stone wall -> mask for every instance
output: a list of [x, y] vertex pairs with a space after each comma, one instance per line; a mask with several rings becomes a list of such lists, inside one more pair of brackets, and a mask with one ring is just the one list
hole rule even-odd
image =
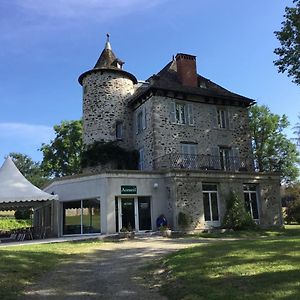
[[[180, 142], [193, 143], [197, 144], [198, 154], [212, 154], [212, 148], [218, 146], [226, 146], [239, 149], [241, 159], [252, 159], [252, 152], [251, 143], [248, 125], [248, 112], [246, 108], [237, 106], [218, 106], [211, 104], [200, 103], [180, 100], [176, 100], [176, 102], [181, 102], [185, 104], [192, 103], [193, 109], [194, 125], [182, 124], [173, 124], [170, 119], [170, 103], [176, 99], [160, 96], [154, 96], [147, 101], [152, 103], [152, 116], [149, 116], [153, 124], [153, 136], [145, 136], [143, 140], [145, 147], [149, 148], [150, 157], [155, 159], [169, 153], [176, 152], [181, 152], [180, 146]], [[223, 108], [229, 112], [231, 121], [230, 128], [222, 129], [215, 127], [213, 120], [216, 116], [214, 115], [217, 107]]]
[[82, 83], [83, 87], [83, 143], [86, 145], [91, 144], [95, 141], [112, 141], [116, 140], [116, 122], [120, 121], [123, 122], [123, 139], [119, 142], [120, 146], [129, 149], [133, 149], [132, 134], [132, 113], [127, 104], [127, 100], [134, 90], [134, 85], [131, 79], [127, 78], [123, 73], [105, 70], [92, 73], [85, 76]]
[[262, 227], [279, 226], [283, 225], [282, 220], [281, 203], [279, 187], [279, 176], [271, 176], [260, 173], [242, 173], [216, 172], [210, 172], [206, 173], [193, 171], [195, 172], [185, 172], [175, 173], [173, 179], [171, 186], [171, 198], [173, 202], [173, 211], [174, 215], [173, 220], [174, 229], [180, 229], [178, 226], [178, 216], [179, 212], [185, 213], [191, 222], [188, 230], [201, 230], [209, 227], [205, 221], [204, 217], [203, 194], [202, 187], [203, 183], [216, 184], [218, 189], [218, 202], [220, 221], [221, 226], [226, 209], [226, 199], [231, 190], [235, 191], [238, 197], [244, 201], [243, 184], [255, 184], [257, 187], [257, 191], [259, 215], [259, 222]]

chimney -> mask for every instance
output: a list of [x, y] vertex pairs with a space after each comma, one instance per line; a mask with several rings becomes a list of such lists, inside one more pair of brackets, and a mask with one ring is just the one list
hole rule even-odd
[[196, 65], [196, 56], [191, 55], [187, 54], [179, 53], [176, 56], [177, 71], [178, 77], [182, 85], [196, 87], [198, 86], [197, 74]]

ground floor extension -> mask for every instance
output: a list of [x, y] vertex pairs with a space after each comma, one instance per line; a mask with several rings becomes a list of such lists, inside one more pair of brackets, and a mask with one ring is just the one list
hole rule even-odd
[[57, 236], [76, 234], [107, 233], [115, 233], [127, 229], [139, 232], [157, 231], [156, 220], [161, 214], [165, 216], [171, 229], [176, 230], [181, 229], [178, 223], [178, 215], [183, 212], [188, 221], [188, 230], [199, 230], [220, 226], [226, 209], [226, 199], [230, 191], [234, 191], [244, 201], [246, 209], [257, 222], [263, 226], [282, 226], [279, 177], [275, 174], [209, 171], [178, 171], [152, 172], [130, 171], [111, 171], [93, 175], [84, 175], [65, 178], [52, 182], [44, 191], [58, 195], [59, 199], [56, 203], [55, 215], [51, 217], [56, 224], [55, 231]]

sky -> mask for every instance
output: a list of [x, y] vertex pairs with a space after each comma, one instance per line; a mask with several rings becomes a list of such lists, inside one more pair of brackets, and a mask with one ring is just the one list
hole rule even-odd
[[280, 45], [274, 34], [274, 30], [280, 30], [285, 7], [293, 5], [291, 0], [184, 0], [84, 0], [0, 0], [0, 166], [9, 152], [19, 152], [30, 156], [34, 161], [42, 160], [42, 153], [38, 150], [43, 143], [49, 143], [54, 137], [53, 126], [64, 120], [80, 119], [82, 114], [82, 89], [78, 82], [79, 75], [94, 66], [105, 44], [106, 33], [110, 33], [112, 48], [117, 57], [125, 62], [124, 69], [133, 74], [140, 80], [144, 80], [156, 73], [166, 65], [176, 53], [182, 52], [197, 56], [197, 70], [199, 74], [234, 92], [256, 100], [259, 105], [265, 104], [276, 114], [286, 114], [291, 124], [287, 132], [289, 137], [293, 137], [293, 127], [299, 120], [300, 106], [299, 102], [300, 86], [295, 85], [285, 74], [279, 74], [273, 64], [276, 57], [273, 50]]

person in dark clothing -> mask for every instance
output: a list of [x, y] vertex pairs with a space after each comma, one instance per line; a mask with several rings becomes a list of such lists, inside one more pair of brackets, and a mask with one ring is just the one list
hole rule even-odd
[[165, 218], [164, 214], [161, 214], [157, 219], [156, 221], [156, 225], [159, 230], [160, 227], [164, 227], [168, 225], [166, 217]]

